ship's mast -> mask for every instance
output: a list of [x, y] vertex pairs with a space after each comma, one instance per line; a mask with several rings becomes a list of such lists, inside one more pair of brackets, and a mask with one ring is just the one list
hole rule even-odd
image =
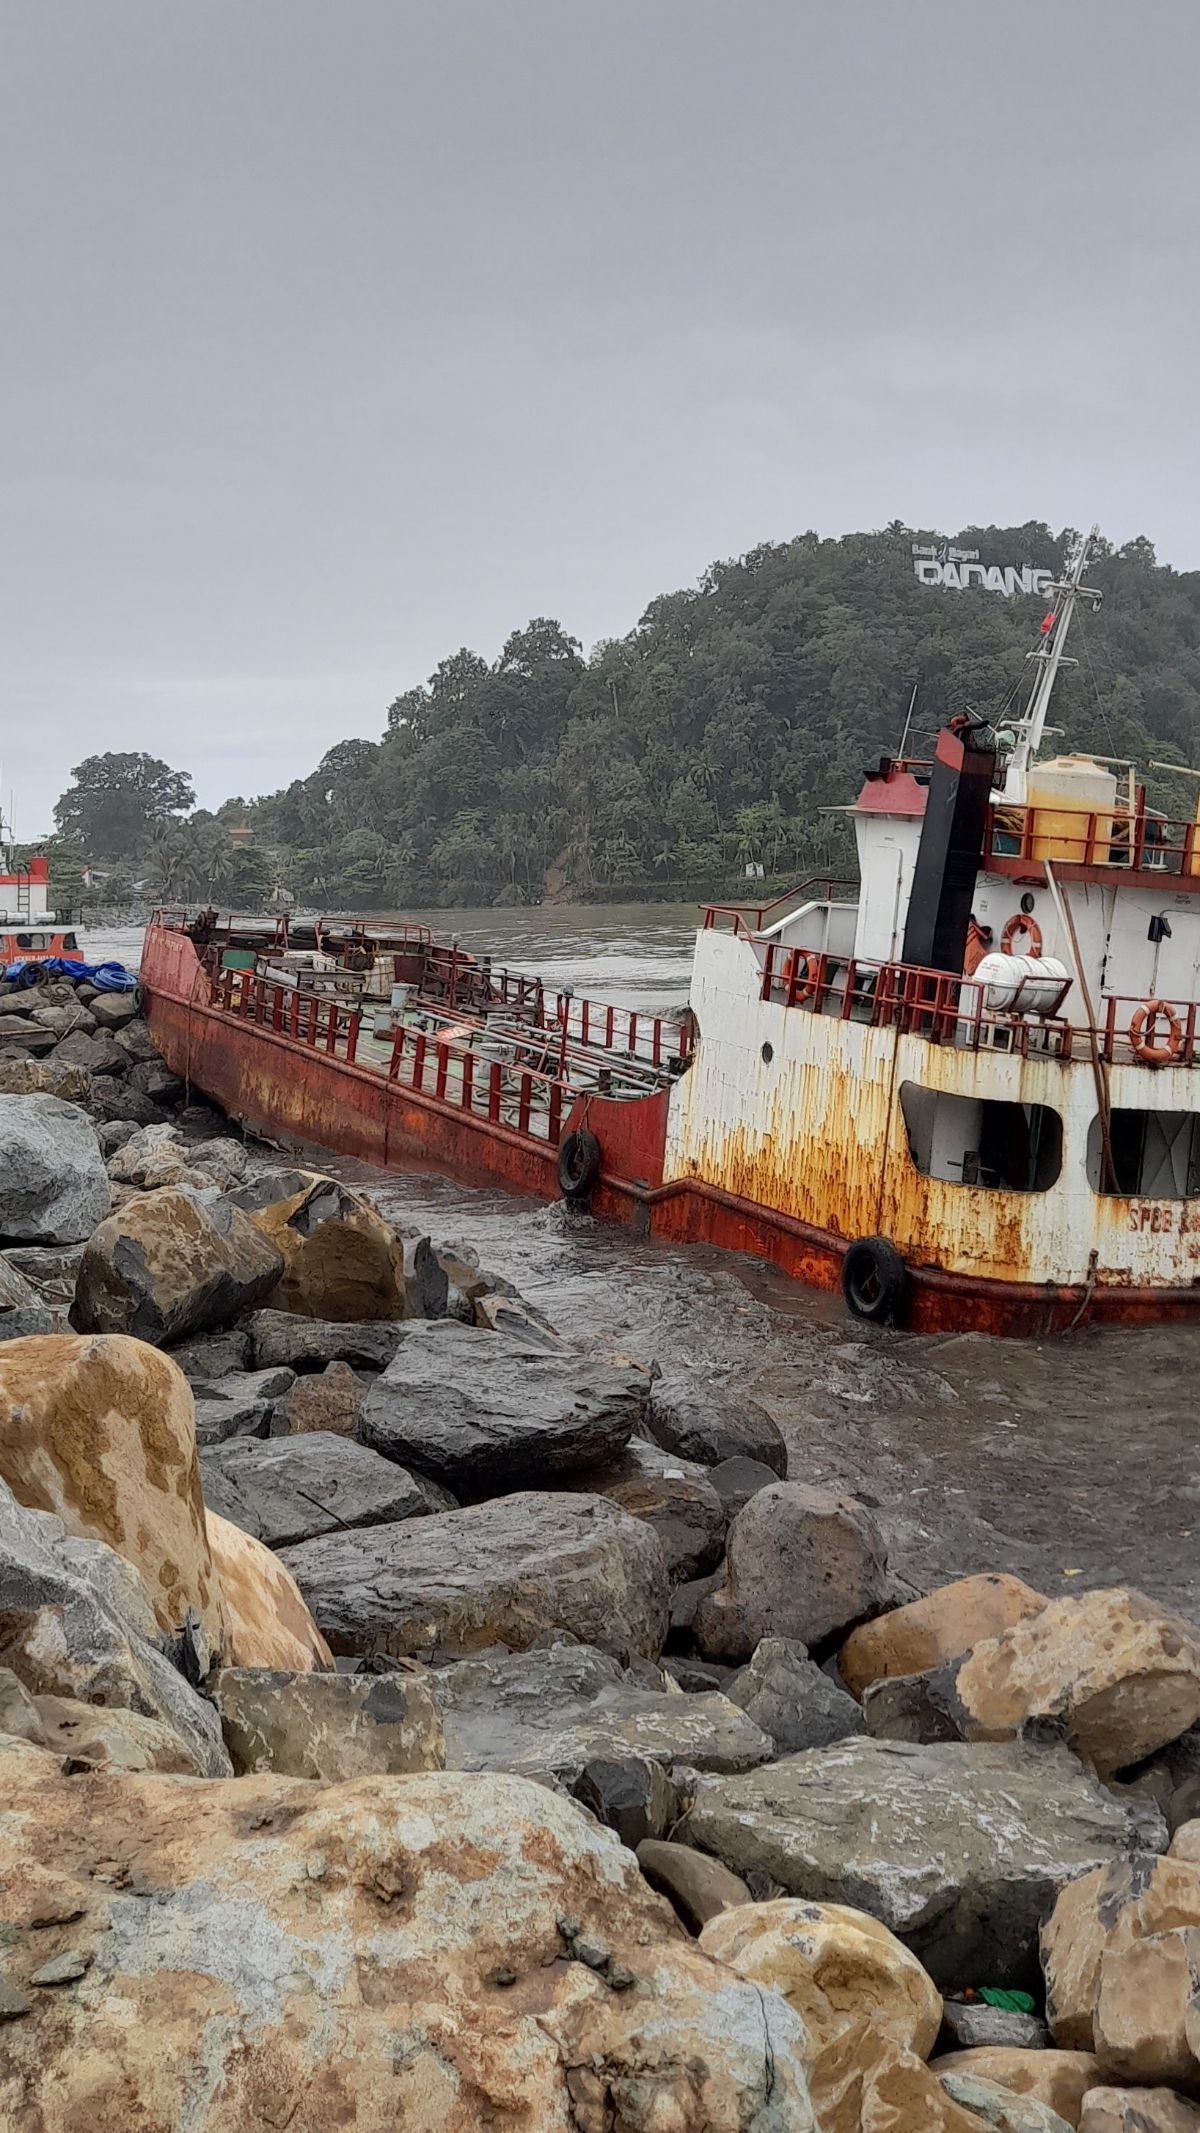
[[1035, 664], [1035, 679], [1024, 718], [1014, 723], [1015, 741], [1005, 777], [1005, 798], [1012, 800], [1024, 800], [1027, 770], [1039, 751], [1055, 681], [1061, 664], [1075, 665], [1075, 660], [1064, 660], [1066, 641], [1077, 601], [1082, 599], [1094, 609], [1100, 607], [1101, 591], [1082, 585], [1083, 574], [1092, 548], [1100, 532], [1095, 525], [1089, 534], [1077, 540], [1062, 581], [1052, 582], [1048, 589], [1052, 602], [1038, 645], [1026, 656]]

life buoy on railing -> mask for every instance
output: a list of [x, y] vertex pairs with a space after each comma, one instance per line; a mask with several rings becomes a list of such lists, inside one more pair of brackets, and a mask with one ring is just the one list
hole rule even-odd
[[[1167, 1002], [1155, 998], [1135, 1011], [1129, 1029], [1131, 1048], [1139, 1059], [1152, 1065], [1166, 1065], [1177, 1061], [1182, 1051], [1183, 1035], [1181, 1020]], [[1159, 1038], [1158, 1031], [1162, 1023], [1166, 1026], [1163, 1035]]]
[[[1042, 955], [1043, 937], [1035, 918], [1023, 912], [1017, 912], [1006, 922], [1001, 935], [1001, 952], [1005, 954], [1017, 953], [1036, 958]], [[1013, 943], [1022, 932], [1027, 938], [1028, 945], [1020, 950], [1014, 950]]]
[[789, 962], [785, 964], [784, 985], [788, 1005], [800, 1005], [812, 998], [816, 991], [819, 968], [819, 956], [802, 950], [789, 951]]

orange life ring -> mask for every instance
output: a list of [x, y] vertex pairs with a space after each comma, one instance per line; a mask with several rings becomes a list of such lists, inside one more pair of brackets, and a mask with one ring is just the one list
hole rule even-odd
[[1001, 935], [1001, 953], [1013, 954], [1013, 942], [1022, 931], [1027, 936], [1029, 945], [1019, 953], [1035, 958], [1041, 956], [1043, 943], [1040, 927], [1032, 916], [1019, 911], [1006, 922]]
[[789, 966], [789, 975], [784, 979], [788, 1005], [802, 1005], [815, 994], [819, 969], [819, 959], [817, 955], [797, 949], [790, 952], [792, 959]]
[[[1178, 1059], [1182, 1050], [1183, 1034], [1180, 1019], [1167, 1002], [1155, 998], [1135, 1011], [1129, 1029], [1131, 1047], [1137, 1057], [1147, 1063], [1155, 1065], [1172, 1064]], [[1158, 1024], [1163, 1017], [1167, 1022], [1166, 1036], [1160, 1041], [1155, 1041]]]

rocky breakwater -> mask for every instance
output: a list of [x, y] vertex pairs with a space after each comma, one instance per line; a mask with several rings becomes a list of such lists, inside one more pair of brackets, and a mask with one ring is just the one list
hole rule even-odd
[[459, 1242], [445, 1247], [390, 1226], [367, 1199], [314, 1172], [273, 1169], [209, 1113], [98, 1119], [73, 1097], [29, 1088], [0, 1098], [0, 1134], [28, 1151], [0, 1196], [0, 2122], [44, 2133], [358, 2127], [580, 2133], [1125, 2133], [1200, 2125], [1200, 1644], [1191, 1628], [1125, 1588], [1053, 1600], [992, 1572], [915, 1597], [871, 1508], [793, 1475], [772, 1415], [743, 1393], [565, 1339]]

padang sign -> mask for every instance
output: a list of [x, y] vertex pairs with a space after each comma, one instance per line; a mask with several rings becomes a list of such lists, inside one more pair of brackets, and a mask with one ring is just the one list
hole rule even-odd
[[1008, 597], [1024, 594], [1044, 594], [1053, 580], [1053, 572], [1028, 566], [986, 566], [981, 563], [978, 550], [969, 550], [944, 543], [935, 546], [912, 543], [913, 573], [923, 584], [938, 585], [960, 590], [974, 584]]

